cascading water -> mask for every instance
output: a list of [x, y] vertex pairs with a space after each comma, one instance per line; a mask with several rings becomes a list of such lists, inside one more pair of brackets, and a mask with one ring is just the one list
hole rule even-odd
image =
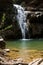
[[14, 7], [16, 7], [18, 12], [17, 16], [16, 16], [21, 29], [22, 34], [22, 38], [25, 39], [25, 35], [26, 29], [26, 17], [25, 13], [24, 8], [19, 5], [14, 4]]

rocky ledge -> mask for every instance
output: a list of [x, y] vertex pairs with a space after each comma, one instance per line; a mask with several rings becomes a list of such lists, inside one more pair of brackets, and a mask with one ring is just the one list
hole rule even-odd
[[10, 59], [6, 59], [2, 57], [0, 57], [0, 65], [43, 65], [43, 58], [39, 58], [35, 59], [31, 62], [29, 63], [25, 63], [21, 61], [21, 59], [14, 60]]

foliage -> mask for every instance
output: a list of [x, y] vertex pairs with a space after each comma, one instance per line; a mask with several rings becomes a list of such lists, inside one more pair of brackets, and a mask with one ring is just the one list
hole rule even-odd
[[7, 21], [9, 21], [10, 20], [11, 22], [11, 16], [8, 15], [11, 15], [12, 12], [13, 2], [12, 0], [0, 0], [0, 27], [2, 30], [4, 26], [5, 27], [4, 23], [5, 25], [5, 21], [7, 25]]

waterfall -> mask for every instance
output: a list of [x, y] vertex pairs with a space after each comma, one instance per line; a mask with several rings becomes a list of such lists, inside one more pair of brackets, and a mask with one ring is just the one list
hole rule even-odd
[[22, 35], [22, 38], [25, 39], [25, 35], [26, 29], [26, 17], [25, 13], [24, 8], [19, 5], [14, 4], [14, 8], [15, 6], [17, 8], [17, 12], [18, 12], [17, 16], [16, 16], [20, 27]]

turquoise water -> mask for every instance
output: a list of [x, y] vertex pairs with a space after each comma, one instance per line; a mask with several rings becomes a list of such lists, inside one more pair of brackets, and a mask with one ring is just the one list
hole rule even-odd
[[6, 41], [6, 47], [8, 48], [12, 48], [23, 49], [36, 50], [43, 50], [43, 40], [17, 40], [15, 41]]

